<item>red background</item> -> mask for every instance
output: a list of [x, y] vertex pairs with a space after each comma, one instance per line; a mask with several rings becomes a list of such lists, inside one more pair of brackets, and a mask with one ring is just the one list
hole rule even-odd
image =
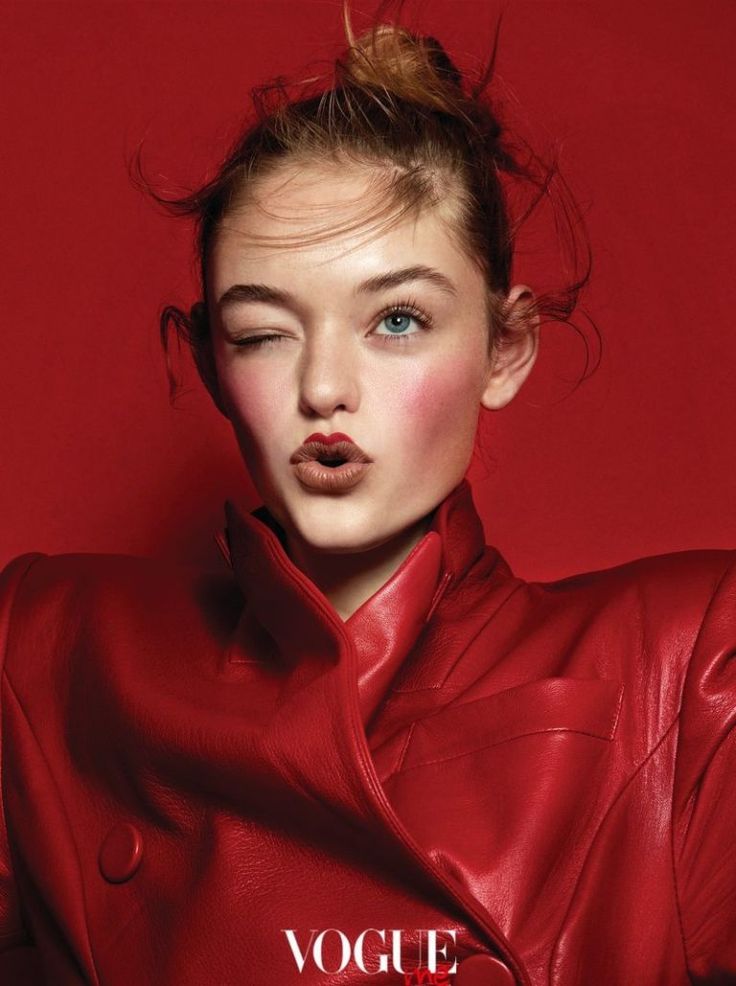
[[[114, 551], [167, 555], [217, 566], [221, 562], [211, 535], [222, 525], [225, 496], [257, 505], [227, 423], [215, 410], [192, 371], [187, 371], [188, 393], [171, 409], [158, 341], [157, 312], [164, 302], [189, 305], [197, 296], [190, 231], [186, 222], [164, 218], [130, 185], [125, 162], [143, 137], [148, 168], [172, 189], [198, 180], [221, 153], [245, 114], [250, 85], [333, 55], [341, 37], [339, 2], [24, 3], [2, 5], [3, 37], [3, 330], [0, 337], [2, 563], [20, 551]], [[570, 395], [584, 349], [571, 329], [547, 324], [534, 376], [511, 406], [487, 419], [488, 464], [475, 464], [470, 476], [488, 537], [525, 578], [551, 578], [657, 552], [694, 547], [736, 547], [736, 423], [733, 247], [736, 146], [733, 129], [736, 8], [731, 0], [540, 2], [507, 2], [497, 71], [512, 116], [530, 137], [562, 139], [562, 169], [586, 215], [594, 254], [593, 282], [584, 302], [604, 336], [603, 363], [591, 379]], [[491, 38], [494, 3], [427, 0], [418, 23], [438, 35], [463, 68], [478, 62]], [[534, 260], [521, 257], [514, 278], [534, 283]]]

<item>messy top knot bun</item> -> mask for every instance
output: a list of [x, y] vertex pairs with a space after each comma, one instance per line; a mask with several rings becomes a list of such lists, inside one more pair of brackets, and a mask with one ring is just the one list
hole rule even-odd
[[[251, 92], [255, 119], [237, 141], [213, 178], [187, 196], [169, 197], [155, 192], [143, 176], [139, 152], [134, 161], [134, 178], [172, 213], [196, 217], [202, 298], [188, 313], [170, 305], [161, 314], [161, 339], [166, 354], [172, 400], [178, 387], [169, 362], [168, 337], [171, 324], [190, 346], [201, 369], [203, 347], [209, 347], [208, 262], [213, 241], [225, 217], [255, 189], [259, 178], [285, 161], [348, 159], [369, 166], [386, 186], [380, 204], [366, 203], [366, 212], [345, 225], [331, 221], [315, 229], [307, 242], [316, 242], [360, 227], [371, 237], [412, 211], [441, 204], [448, 227], [483, 273], [488, 287], [488, 353], [500, 350], [514, 334], [527, 329], [534, 319], [568, 322], [590, 273], [590, 252], [583, 234], [583, 220], [554, 162], [546, 164], [524, 143], [511, 137], [487, 92], [493, 77], [500, 27], [499, 17], [490, 58], [473, 85], [469, 85], [435, 37], [415, 34], [398, 24], [381, 23], [355, 38], [345, 6], [346, 51], [333, 63], [330, 72], [293, 85], [278, 79]], [[567, 279], [561, 287], [536, 294], [525, 322], [509, 318], [505, 301], [511, 286], [511, 271], [517, 232], [541, 201], [554, 202], [556, 194], [559, 205], [554, 217]], [[511, 190], [531, 190], [527, 203], [512, 216], [509, 201]]]
[[430, 36], [418, 36], [403, 28], [389, 25], [378, 25], [357, 39], [353, 38], [351, 28], [347, 25], [350, 46], [345, 54], [336, 64], [336, 79], [338, 84], [358, 87], [369, 86], [389, 92], [396, 97], [437, 110], [452, 113], [457, 102], [462, 96], [462, 76], [439, 41]]

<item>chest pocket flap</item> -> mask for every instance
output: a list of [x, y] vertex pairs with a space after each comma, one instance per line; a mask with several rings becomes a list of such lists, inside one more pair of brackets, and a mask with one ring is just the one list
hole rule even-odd
[[453, 704], [416, 723], [401, 769], [447, 760], [531, 734], [555, 731], [577, 732], [606, 741], [613, 739], [618, 721], [624, 689], [622, 681], [611, 679], [585, 679], [565, 677], [549, 677], [532, 681], [462, 704]]

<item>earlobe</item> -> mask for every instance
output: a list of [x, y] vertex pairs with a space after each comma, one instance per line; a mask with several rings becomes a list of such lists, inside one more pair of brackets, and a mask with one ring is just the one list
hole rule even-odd
[[538, 351], [540, 322], [535, 307], [535, 295], [527, 285], [519, 284], [512, 288], [504, 304], [503, 334], [494, 347], [495, 352], [486, 380], [486, 385], [481, 400], [482, 406], [490, 410], [497, 410], [507, 405], [516, 395], [528, 377], [535, 363]]

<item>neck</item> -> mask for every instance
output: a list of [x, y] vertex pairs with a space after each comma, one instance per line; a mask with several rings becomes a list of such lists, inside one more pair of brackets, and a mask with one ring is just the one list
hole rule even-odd
[[304, 542], [292, 536], [287, 537], [287, 552], [293, 561], [311, 580], [329, 601], [343, 621], [347, 621], [360, 606], [368, 599], [389, 579], [428, 530], [431, 522], [431, 514], [383, 544], [365, 551], [350, 553], [328, 553], [316, 551]]

